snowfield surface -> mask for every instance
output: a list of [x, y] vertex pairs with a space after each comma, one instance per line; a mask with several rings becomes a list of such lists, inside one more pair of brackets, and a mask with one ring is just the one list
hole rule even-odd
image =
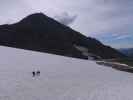
[[[133, 100], [133, 74], [125, 72], [118, 71], [108, 67], [97, 65], [95, 62], [91, 61], [70, 58], [54, 55], [23, 50], [5, 47], [0, 47], [0, 100]], [[41, 75], [37, 77], [32, 77], [32, 71], [34, 71], [35, 70], [39, 70], [41, 71]]]

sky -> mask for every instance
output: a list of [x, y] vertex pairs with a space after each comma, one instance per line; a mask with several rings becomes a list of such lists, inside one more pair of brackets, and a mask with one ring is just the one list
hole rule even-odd
[[133, 27], [132, 29], [133, 24], [132, 20], [133, 16], [133, 0], [0, 0], [0, 24], [10, 24], [18, 21], [30, 14], [38, 12], [42, 12], [50, 17], [51, 17], [64, 24], [78, 31], [87, 36], [94, 37], [98, 39], [102, 42], [107, 45], [109, 45], [115, 48], [132, 48], [133, 46]]

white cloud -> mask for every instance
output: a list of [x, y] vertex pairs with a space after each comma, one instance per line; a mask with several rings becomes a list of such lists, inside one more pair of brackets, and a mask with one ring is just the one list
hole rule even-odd
[[54, 18], [61, 23], [68, 26], [69, 25], [73, 23], [77, 17], [77, 15], [71, 15], [66, 12], [61, 13], [60, 15], [56, 15]]
[[122, 35], [115, 38], [116, 40], [125, 39], [131, 37], [131, 35], [129, 34], [124, 34], [126, 35]]

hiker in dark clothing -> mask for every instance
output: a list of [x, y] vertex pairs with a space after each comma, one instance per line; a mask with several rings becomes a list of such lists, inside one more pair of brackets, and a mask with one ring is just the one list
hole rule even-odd
[[34, 70], [32, 73], [32, 74], [34, 78], [36, 74]]
[[39, 69], [36, 73], [37, 76], [40, 76], [40, 72]]

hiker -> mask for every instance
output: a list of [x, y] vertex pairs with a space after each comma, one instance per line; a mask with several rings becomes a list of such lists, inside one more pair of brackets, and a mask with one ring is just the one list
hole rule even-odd
[[34, 78], [36, 74], [34, 70], [32, 73], [32, 74]]
[[37, 76], [40, 76], [40, 72], [39, 69], [36, 73]]

